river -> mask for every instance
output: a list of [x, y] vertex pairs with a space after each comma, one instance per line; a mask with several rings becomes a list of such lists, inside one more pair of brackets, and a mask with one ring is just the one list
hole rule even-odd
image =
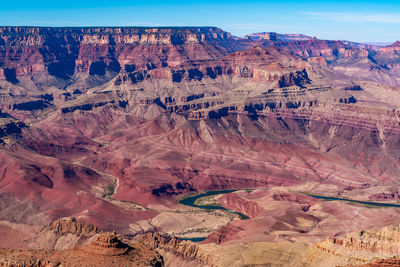
[[[195, 204], [196, 200], [197, 200], [203, 197], [224, 194], [231, 193], [239, 190], [220, 190], [218, 191], [210, 191], [196, 195], [184, 198], [179, 201], [179, 203], [188, 206], [205, 209], [212, 210], [221, 210], [225, 211], [239, 215], [242, 220], [249, 219], [249, 217], [242, 213], [228, 209], [222, 206], [218, 205], [199, 205]], [[322, 199], [328, 201], [342, 201], [355, 203], [372, 206], [383, 207], [395, 207], [400, 208], [400, 204], [389, 203], [385, 203], [366, 201], [362, 201], [343, 198], [317, 195], [305, 193], [307, 195], [318, 199]], [[195, 242], [200, 242], [206, 239], [206, 237], [201, 237], [197, 238], [179, 238], [182, 240], [189, 240]]]
[[249, 217], [242, 213], [228, 209], [222, 206], [218, 205], [199, 205], [195, 204], [196, 200], [197, 200], [203, 197], [230, 193], [237, 191], [238, 190], [222, 190], [218, 191], [209, 191], [204, 193], [189, 197], [181, 199], [178, 203], [188, 206], [206, 209], [211, 210], [221, 210], [225, 211], [239, 215], [242, 220], [249, 219]]
[[[241, 220], [249, 219], [250, 218], [246, 215], [237, 211], [225, 208], [225, 207], [217, 205], [199, 205], [195, 204], [196, 200], [197, 200], [203, 197], [230, 193], [237, 191], [238, 190], [221, 190], [217, 191], [210, 191], [200, 194], [184, 198], [179, 201], [179, 203], [188, 206], [205, 209], [210, 210], [221, 210], [236, 214], [241, 218]], [[182, 240], [188, 240], [194, 242], [200, 242], [206, 239], [208, 237], [201, 237], [197, 238], [179, 238]]]
[[342, 201], [355, 203], [372, 206], [383, 207], [395, 207], [399, 208], [400, 206], [400, 204], [390, 203], [373, 202], [369, 201], [362, 201], [349, 199], [336, 197], [332, 197], [317, 195], [310, 194], [306, 194], [306, 195], [319, 199], [321, 199], [329, 201]]

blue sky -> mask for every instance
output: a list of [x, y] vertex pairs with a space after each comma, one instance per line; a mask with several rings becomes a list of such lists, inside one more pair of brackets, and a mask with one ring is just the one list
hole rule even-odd
[[67, 1], [57, 0], [16, 0], [12, 1], [4, 0], [0, 7], [0, 25], [72, 26], [217, 26], [238, 36], [242, 36], [254, 32], [273, 31], [281, 33], [301, 33], [316, 36], [322, 39], [333, 39], [374, 42], [393, 42], [400, 39], [400, 0], [364, 1], [310, 1], [294, 0], [270, 1], [244, 0], [240, 1], [232, 0], [208, 1], [204, 0], [186, 1], [179, 0], [171, 1], [166, 0], [162, 1], [106, 0], [71, 0]]

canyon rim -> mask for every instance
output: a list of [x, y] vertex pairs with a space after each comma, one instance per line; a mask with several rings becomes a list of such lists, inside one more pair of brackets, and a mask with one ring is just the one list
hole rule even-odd
[[[76, 26], [0, 26], [0, 266], [340, 266], [400, 266], [400, 42], [383, 43], [322, 38], [299, 33], [260, 32], [237, 36], [221, 27], [197, 26]], [[339, 13], [308, 12], [307, 16], [324, 16], [328, 20]], [[368, 17], [368, 23], [388, 23], [376, 16]], [[367, 20], [364, 16], [353, 14], [351, 20]], [[352, 22], [343, 13], [340, 18]]]

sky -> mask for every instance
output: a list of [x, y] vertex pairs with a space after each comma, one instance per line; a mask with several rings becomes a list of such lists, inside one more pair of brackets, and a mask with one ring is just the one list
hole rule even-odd
[[174, 0], [170, 1], [100, 0], [2, 0], [0, 7], [0, 25], [7, 26], [216, 26], [237, 36], [258, 32], [301, 33], [324, 39], [347, 40], [361, 42], [393, 42], [400, 39], [400, 0], [362, 1], [349, 0], [345, 1], [316, 1], [288, 0], [274, 1], [246, 0], [239, 1], [235, 0], [196, 0], [192, 1]]

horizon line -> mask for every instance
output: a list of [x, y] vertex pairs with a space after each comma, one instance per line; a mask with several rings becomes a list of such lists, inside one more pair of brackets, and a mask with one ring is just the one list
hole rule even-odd
[[230, 32], [223, 29], [223, 27], [217, 26], [209, 26], [211, 25], [201, 26], [192, 25], [178, 26], [164, 25], [156, 26], [152, 25], [147, 26], [143, 25], [137, 26], [132, 25], [116, 26], [93, 26], [95, 25], [87, 26], [82, 25], [76, 26], [78, 25], [72, 26], [56, 26], [34, 25], [0, 25], [0, 28], [9, 27], [32, 28], [65, 28], [63, 29], [74, 28], [78, 29], [81, 28], [140, 28], [147, 29], [162, 28], [166, 29], [177, 28], [214, 28], [219, 29], [227, 33], [231, 34], [232, 37], [243, 38], [250, 35], [254, 34], [269, 33], [273, 33], [285, 35], [296, 34], [302, 35], [310, 37], [315, 37], [320, 40], [333, 41], [343, 41], [356, 43], [370, 45], [374, 45], [379, 46], [378, 44], [392, 44], [398, 41], [355, 41], [343, 39], [321, 39], [317, 37], [319, 36], [314, 36], [298, 32], [284, 33], [273, 31], [257, 31], [243, 35], [235, 35]]

